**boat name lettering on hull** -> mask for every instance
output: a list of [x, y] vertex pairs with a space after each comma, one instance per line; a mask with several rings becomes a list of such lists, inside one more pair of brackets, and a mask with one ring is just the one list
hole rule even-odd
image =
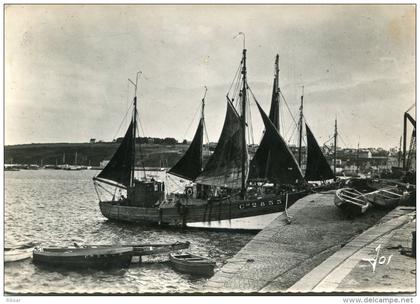
[[258, 208], [276, 205], [281, 205], [282, 203], [283, 202], [279, 199], [275, 199], [277, 200], [260, 201], [254, 202], [240, 203], [238, 206], [239, 209]]

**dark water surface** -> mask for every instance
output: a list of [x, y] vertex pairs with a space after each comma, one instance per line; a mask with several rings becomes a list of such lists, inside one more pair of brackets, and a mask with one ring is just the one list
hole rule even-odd
[[[91, 179], [98, 171], [23, 170], [5, 172], [5, 247], [12, 248], [32, 243], [43, 246], [69, 246], [76, 242], [80, 244], [161, 243], [180, 241], [191, 241], [191, 253], [213, 258], [217, 261], [216, 272], [226, 260], [238, 252], [255, 234], [250, 233], [203, 231], [194, 230], [184, 231], [151, 227], [144, 227], [107, 221], [100, 212], [97, 198]], [[71, 271], [46, 269], [33, 265], [31, 259], [12, 263], [5, 264], [5, 291], [12, 293], [146, 293], [200, 292], [207, 279], [174, 272], [167, 261], [167, 257], [164, 255], [154, 259], [154, 263], [133, 264], [129, 269], [104, 271]]]

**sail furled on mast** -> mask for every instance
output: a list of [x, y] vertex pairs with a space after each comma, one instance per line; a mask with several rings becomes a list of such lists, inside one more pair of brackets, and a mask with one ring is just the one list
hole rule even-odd
[[205, 119], [201, 118], [197, 129], [193, 139], [188, 149], [183, 156], [168, 172], [173, 175], [189, 180], [193, 180], [201, 173], [202, 169], [202, 156], [203, 138], [204, 120]]
[[[228, 99], [225, 121], [219, 140], [214, 152], [211, 156], [202, 172], [195, 180], [196, 183], [205, 185], [225, 187], [237, 189], [237, 188], [241, 188], [242, 168], [242, 152], [246, 147], [242, 148], [243, 142], [241, 135], [242, 129], [241, 118], [236, 111], [232, 104]], [[247, 158], [245, 168], [247, 176], [248, 170], [248, 160]]]
[[281, 136], [273, 123], [269, 118], [256, 100], [255, 100], [264, 123], [265, 127], [265, 133], [258, 149], [250, 165], [249, 179], [267, 179], [274, 182], [282, 184], [289, 184], [302, 183], [304, 180], [302, 172], [295, 158], [286, 143]]
[[307, 147], [307, 162], [305, 174], [305, 179], [309, 181], [317, 181], [330, 179], [334, 179], [334, 174], [315, 138], [308, 125], [306, 123]]
[[97, 176], [95, 179], [104, 179], [113, 181], [126, 187], [129, 187], [130, 185], [131, 172], [134, 160], [133, 149], [135, 144], [134, 139], [134, 122], [132, 121], [129, 126], [123, 139], [120, 145], [116, 151], [111, 159], [105, 167]]

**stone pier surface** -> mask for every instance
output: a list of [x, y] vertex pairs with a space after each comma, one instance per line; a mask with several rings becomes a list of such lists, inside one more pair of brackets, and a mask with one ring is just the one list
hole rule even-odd
[[[416, 230], [415, 217], [415, 208], [400, 207], [392, 212], [382, 220], [380, 224], [372, 227], [357, 237], [310, 272], [290, 288], [288, 292], [309, 292], [313, 293], [324, 292], [370, 292], [393, 293], [415, 293], [416, 283], [416, 260], [411, 255], [412, 243], [412, 232]], [[407, 214], [409, 210], [413, 211]]]
[[[288, 211], [292, 219], [290, 225], [286, 221], [285, 216], [281, 215], [274, 220], [221, 268], [207, 283], [204, 292], [229, 292], [265, 292], [270, 293], [293, 292], [314, 292], [321, 281], [326, 284], [338, 282], [323, 281], [329, 273], [326, 269], [319, 277], [313, 271], [317, 266], [321, 267], [329, 257], [337, 265], [339, 257], [334, 257], [335, 252], [339, 253], [343, 249], [349, 250], [345, 245], [353, 240], [353, 246], [365, 246], [366, 239], [356, 239], [365, 231], [365, 238], [369, 236], [366, 230], [376, 224], [387, 227], [374, 237], [368, 238], [370, 249], [374, 246], [376, 241], [395, 229], [396, 225], [400, 228], [409, 222], [412, 217], [408, 215], [414, 211], [410, 208], [399, 208], [387, 214], [386, 210], [371, 209], [363, 215], [355, 218], [350, 218], [334, 205], [334, 199], [335, 191], [320, 193], [310, 195], [296, 202]], [[340, 290], [345, 290], [347, 284], [352, 285], [352, 281], [346, 283], [343, 276], [342, 285], [333, 287]], [[306, 274], [312, 274], [314, 278], [308, 286], [304, 280]], [[346, 253], [351, 256], [351, 250]]]

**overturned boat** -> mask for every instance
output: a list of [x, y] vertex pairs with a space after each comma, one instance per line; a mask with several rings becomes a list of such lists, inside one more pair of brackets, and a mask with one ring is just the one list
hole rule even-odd
[[403, 190], [396, 186], [394, 187], [388, 187], [384, 188], [365, 194], [366, 199], [375, 206], [383, 208], [393, 208], [408, 200], [410, 196], [409, 192]]
[[347, 214], [353, 216], [361, 215], [366, 212], [371, 205], [367, 199], [364, 194], [355, 189], [351, 188], [343, 188], [336, 191], [335, 196], [334, 202], [337, 207], [341, 209]]

